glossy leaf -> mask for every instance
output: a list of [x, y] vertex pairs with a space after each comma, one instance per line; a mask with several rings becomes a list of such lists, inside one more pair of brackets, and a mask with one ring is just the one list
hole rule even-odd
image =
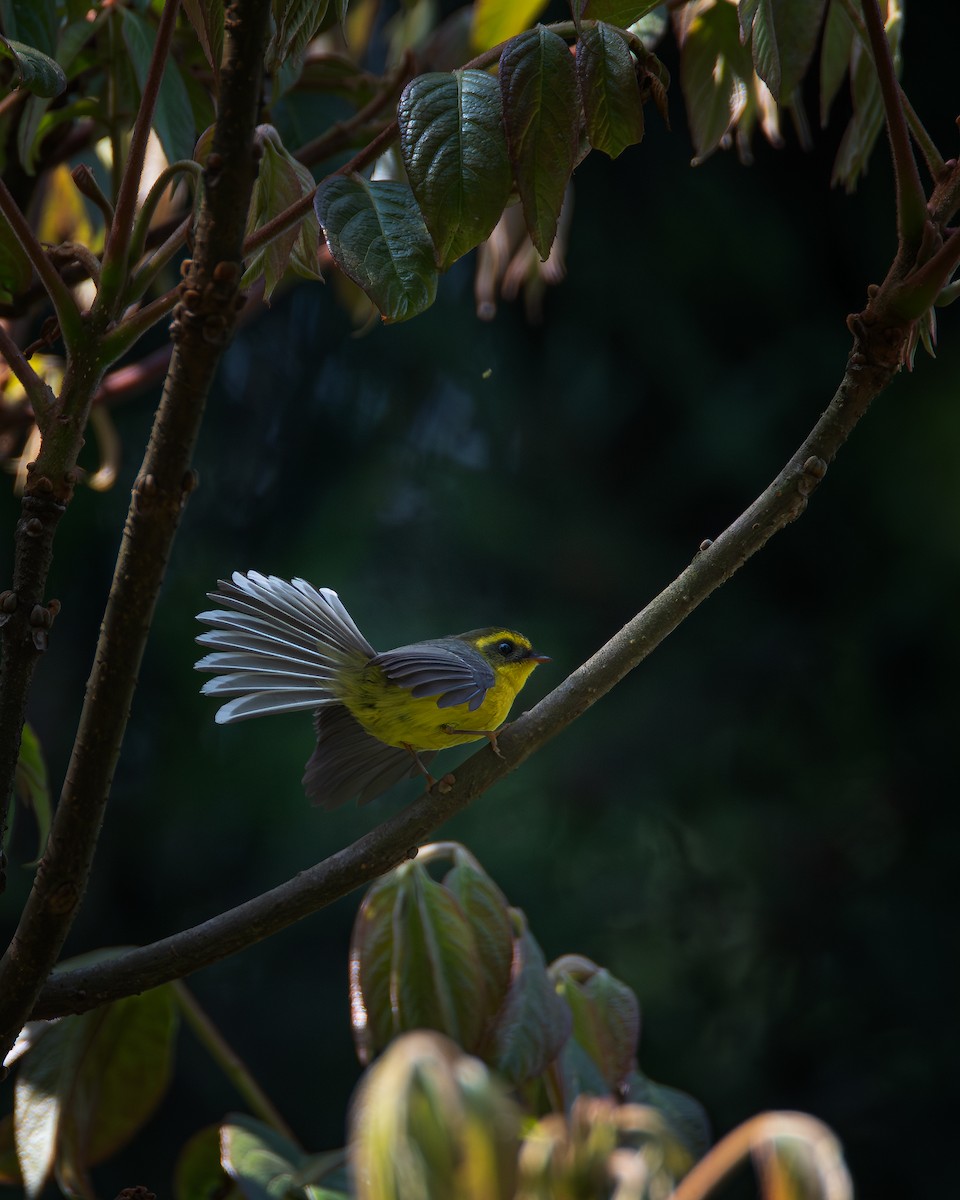
[[15, 777], [15, 795], [22, 806], [33, 812], [38, 832], [38, 846], [37, 861], [42, 854], [46, 843], [51, 821], [51, 807], [46, 768], [40, 744], [31, 726], [27, 723], [23, 730]]
[[573, 1019], [572, 1037], [589, 1056], [606, 1082], [606, 1090], [611, 1092], [618, 1088], [631, 1070], [635, 1060], [639, 1035], [640, 1013], [638, 1001], [632, 989], [589, 960], [576, 956], [566, 956], [552, 964], [549, 971], [559, 994], [568, 1004]]
[[510, 197], [512, 178], [503, 125], [499, 85], [495, 78], [482, 71], [468, 70], [449, 73], [432, 72], [415, 78], [403, 89], [398, 108], [401, 148], [409, 181], [435, 246], [437, 264], [442, 271], [490, 235]]
[[317, 32], [327, 13], [328, 0], [272, 0], [271, 8], [274, 22], [274, 30], [267, 47], [265, 63], [268, 71], [275, 73], [290, 59], [300, 55]]
[[16, 1078], [14, 1107], [15, 1137], [27, 1198], [37, 1197], [54, 1166], [64, 1179], [84, 1179], [88, 1167], [104, 1159], [128, 1141], [150, 1115], [167, 1087], [176, 1015], [170, 989], [159, 988], [79, 1016], [66, 1017], [50, 1027], [25, 1058]]
[[67, 80], [63, 70], [55, 60], [34, 47], [12, 39], [7, 38], [0, 34], [0, 58], [9, 58], [13, 61], [17, 86], [42, 97], [53, 97], [60, 94], [66, 86]]
[[766, 83], [775, 99], [781, 103], [789, 103], [798, 85], [806, 73], [818, 41], [826, 0], [757, 0], [740, 6], [740, 27], [743, 38], [752, 37], [753, 61], [758, 75]]
[[585, 117], [587, 137], [593, 147], [615, 159], [628, 146], [638, 143], [643, 138], [644, 122], [642, 101], [633, 59], [625, 41], [610, 25], [601, 22], [594, 26], [584, 29], [576, 46], [576, 68], [582, 106]]
[[548, 0], [474, 0], [471, 43], [476, 51], [483, 51], [499, 44], [524, 30], [546, 9]]
[[417, 315], [432, 304], [436, 294], [437, 274], [434, 264], [434, 248], [412, 192], [406, 184], [390, 181], [371, 181], [355, 176], [331, 176], [317, 191], [315, 209], [331, 253], [341, 270], [364, 290], [388, 321], [402, 321]]
[[[175, 60], [171, 57], [166, 62], [154, 116], [153, 126], [169, 163], [191, 157], [195, 141], [195, 130], [193, 114], [188, 94]], [[131, 9], [125, 7], [121, 9], [123, 38], [131, 58], [138, 85], [142, 92], [147, 76], [155, 39], [155, 32], [151, 25]]]
[[559, 996], [547, 972], [544, 957], [521, 912], [515, 909], [513, 915], [515, 934], [513, 969], [510, 990], [494, 1026], [487, 1061], [509, 1082], [516, 1085], [540, 1075], [557, 1056], [570, 1035], [572, 1024], [569, 1008]]
[[542, 260], [547, 258], [555, 236], [566, 185], [577, 161], [579, 114], [575, 64], [565, 41], [540, 25], [508, 43], [501, 56], [499, 75], [507, 141], [528, 233]]
[[182, 0], [184, 11], [194, 30], [205, 57], [214, 72], [215, 79], [219, 77], [219, 73], [223, 49], [224, 21], [224, 0]]
[[602, 21], [615, 26], [626, 28], [639, 20], [661, 4], [664, 0], [581, 0], [581, 18], [590, 20]]
[[674, 16], [681, 46], [681, 81], [695, 153], [694, 163], [699, 163], [715, 150], [743, 113], [749, 99], [748, 82], [754, 73], [749, 49], [741, 44], [736, 10], [731, 4], [709, 0], [695, 0]]

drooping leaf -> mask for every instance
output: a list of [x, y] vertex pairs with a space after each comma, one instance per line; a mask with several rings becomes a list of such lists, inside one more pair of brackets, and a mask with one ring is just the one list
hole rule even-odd
[[401, 148], [410, 183], [435, 246], [437, 264], [442, 271], [489, 236], [510, 196], [512, 178], [503, 125], [498, 80], [482, 71], [468, 70], [449, 73], [434, 72], [417, 77], [405, 87], [398, 106]]
[[417, 315], [432, 304], [436, 294], [437, 280], [433, 245], [412, 192], [406, 184], [390, 181], [369, 181], [355, 175], [330, 177], [316, 192], [315, 210], [331, 253], [341, 270], [364, 290], [388, 321], [402, 321]]
[[566, 185], [577, 161], [579, 114], [575, 64], [566, 43], [556, 34], [540, 26], [511, 40], [501, 53], [499, 75], [508, 148], [529, 234], [542, 259], [547, 258], [555, 236]]
[[4, 27], [9, 36], [37, 49], [47, 55], [55, 56], [56, 34], [59, 17], [58, 5], [51, 3], [39, 3], [35, 0], [4, 0], [2, 7], [2, 16]]
[[748, 83], [754, 72], [749, 49], [741, 44], [736, 9], [729, 3], [710, 0], [694, 0], [675, 14], [675, 26], [681, 46], [681, 81], [695, 153], [694, 162], [699, 163], [714, 151], [743, 114], [749, 98]]
[[624, 1102], [646, 1105], [656, 1109], [666, 1121], [694, 1159], [700, 1159], [709, 1148], [712, 1138], [709, 1119], [703, 1106], [692, 1096], [675, 1088], [660, 1084], [647, 1077], [636, 1067], [628, 1078], [623, 1095]]
[[267, 47], [265, 64], [268, 71], [275, 74], [290, 59], [298, 58], [315, 35], [326, 15], [329, 0], [272, 0], [271, 6], [274, 23], [274, 30]]
[[740, 26], [744, 37], [751, 35], [753, 60], [757, 73], [779, 103], [789, 103], [808, 68], [818, 41], [826, 0], [758, 0], [740, 7]]
[[473, 7], [473, 18], [471, 34], [471, 43], [474, 49], [479, 52], [495, 46], [521, 32], [547, 8], [548, 0], [475, 0]]
[[33, 266], [5, 218], [0, 214], [0, 293], [7, 301], [27, 290], [33, 276]]
[[540, 1075], [557, 1056], [570, 1035], [572, 1022], [569, 1008], [559, 996], [547, 972], [543, 953], [529, 929], [522, 913], [514, 908], [512, 912], [515, 927], [514, 959], [510, 990], [495, 1023], [486, 1059], [510, 1084], [519, 1084]]
[[854, 35], [854, 28], [840, 0], [831, 0], [826, 19], [821, 49], [820, 68], [820, 118], [822, 127], [826, 126], [832, 104], [849, 69]]
[[11, 59], [14, 65], [17, 86], [43, 97], [53, 97], [60, 94], [65, 88], [67, 82], [65, 72], [55, 60], [34, 47], [6, 37], [0, 34], [0, 57]]
[[513, 927], [506, 898], [491, 878], [467, 854], [458, 854], [456, 864], [443, 880], [444, 887], [454, 895], [469, 924], [476, 948], [486, 1013], [490, 1018], [497, 1012], [509, 987], [513, 957]]
[[37, 862], [43, 853], [49, 831], [51, 819], [51, 807], [46, 768], [39, 740], [28, 723], [23, 730], [15, 777], [15, 794], [20, 804], [32, 812], [37, 825], [38, 843]]
[[174, 1200], [228, 1200], [238, 1194], [238, 1190], [224, 1171], [221, 1162], [220, 1137], [220, 1126], [212, 1125], [203, 1128], [190, 1137], [179, 1153], [174, 1172]]
[[558, 991], [570, 1008], [573, 1022], [572, 1037], [590, 1058], [605, 1082], [604, 1091], [614, 1092], [623, 1082], [634, 1065], [639, 1035], [640, 1010], [636, 996], [631, 988], [591, 961], [580, 956], [570, 955], [557, 960], [550, 966], [549, 973]]
[[[166, 63], [155, 110], [153, 124], [168, 162], [173, 162], [191, 157], [196, 135], [193, 114], [187, 90], [175, 61], [171, 56]], [[151, 25], [130, 8], [121, 8], [123, 38], [130, 55], [138, 85], [142, 91], [146, 81], [155, 40], [155, 32]]]
[[637, 144], [643, 138], [644, 122], [642, 101], [633, 59], [625, 41], [610, 25], [600, 22], [595, 26], [584, 29], [576, 46], [576, 69], [588, 139], [593, 147], [615, 159], [629, 145]]
[[196, 34], [203, 53], [212, 69], [216, 81], [219, 77], [223, 46], [224, 24], [224, 0], [183, 0], [184, 10]]
[[150, 1115], [167, 1086], [176, 1015], [170, 988], [158, 988], [79, 1016], [63, 1017], [27, 1053], [16, 1079], [14, 1105], [15, 1136], [27, 1197], [32, 1200], [42, 1189], [54, 1166], [64, 1179], [84, 1179], [88, 1167], [104, 1159], [128, 1141]]
[[639, 20], [661, 4], [663, 0], [581, 0], [581, 18], [591, 20], [602, 21], [615, 26], [626, 28]]
[[283, 1136], [260, 1121], [243, 1114], [232, 1114], [220, 1129], [221, 1163], [225, 1172], [236, 1183], [246, 1200], [280, 1200], [305, 1195], [304, 1189], [296, 1186], [296, 1175], [303, 1153]]

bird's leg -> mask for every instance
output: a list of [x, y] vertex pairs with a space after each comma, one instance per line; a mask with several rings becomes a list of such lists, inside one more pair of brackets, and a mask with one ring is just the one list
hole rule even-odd
[[491, 730], [474, 730], [462, 729], [449, 724], [446, 724], [440, 727], [444, 733], [451, 734], [463, 734], [474, 735], [487, 738], [494, 753], [500, 758], [504, 757], [499, 749], [498, 742], [498, 735], [499, 731]]
[[434, 778], [423, 763], [417, 751], [409, 743], [403, 743], [403, 747], [412, 757], [418, 769], [425, 779], [428, 792], [438, 785], [441, 792], [448, 791], [455, 781], [454, 775], [447, 773], [439, 781]]

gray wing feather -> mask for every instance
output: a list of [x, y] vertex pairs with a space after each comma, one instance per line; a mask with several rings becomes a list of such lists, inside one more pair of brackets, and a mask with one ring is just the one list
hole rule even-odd
[[467, 704], [470, 711], [475, 711], [482, 703], [488, 690], [495, 682], [494, 672], [487, 662], [468, 646], [444, 641], [420, 643], [395, 649], [376, 656], [372, 661], [381, 667], [386, 677], [409, 691], [416, 698], [436, 697], [437, 707], [444, 708]]
[[289, 581], [251, 571], [246, 574], [234, 572], [232, 582], [222, 581], [209, 597], [227, 607], [200, 612], [197, 619], [214, 627], [197, 638], [199, 645], [216, 648], [197, 662], [196, 669], [215, 674], [202, 688], [203, 693], [236, 697], [216, 711], [217, 723], [228, 723], [267, 713], [314, 709], [339, 702], [338, 675], [343, 666], [351, 660], [367, 661], [375, 654], [332, 589], [317, 589], [300, 578]]
[[[319, 709], [316, 715], [317, 746], [307, 764], [303, 781], [305, 792], [312, 802], [327, 809], [334, 809], [356, 798], [362, 806], [401, 780], [419, 773], [410, 753], [404, 749], [388, 746], [366, 733], [345, 707], [335, 705]], [[434, 752], [421, 752], [419, 756], [424, 765], [434, 757]]]

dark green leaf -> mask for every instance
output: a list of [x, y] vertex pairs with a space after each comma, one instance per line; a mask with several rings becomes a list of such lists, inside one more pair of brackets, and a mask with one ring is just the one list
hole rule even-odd
[[170, 988], [158, 988], [79, 1016], [66, 1017], [52, 1026], [28, 1053], [18, 1074], [15, 1089], [15, 1135], [28, 1198], [37, 1196], [54, 1165], [66, 1179], [84, 1178], [87, 1167], [103, 1160], [128, 1141], [147, 1119], [167, 1087], [176, 1013]]
[[489, 236], [510, 196], [512, 179], [504, 132], [498, 80], [482, 71], [468, 70], [449, 73], [432, 72], [415, 78], [403, 91], [398, 108], [402, 154], [410, 183], [435, 246], [437, 263], [442, 271]]
[[680, 13], [677, 20], [682, 22], [681, 47], [681, 80], [695, 152], [695, 162], [700, 162], [715, 150], [743, 113], [749, 97], [748, 82], [754, 74], [749, 50], [740, 43], [737, 11], [729, 3], [717, 3], [707, 7], [701, 3]]
[[5, 218], [0, 214], [0, 293], [8, 300], [26, 291], [33, 277], [33, 269], [30, 261]]
[[[196, 136], [193, 114], [187, 91], [176, 63], [171, 56], [166, 63], [153, 121], [153, 125], [168, 162], [191, 158]], [[141, 92], [146, 80], [155, 39], [155, 32], [152, 26], [129, 8], [122, 8], [122, 31]]]
[[567, 1110], [580, 1095], [603, 1096], [611, 1095], [610, 1085], [593, 1058], [575, 1038], [571, 1037], [564, 1045], [558, 1057], [558, 1064], [562, 1088], [563, 1106]]
[[540, 26], [509, 41], [501, 54], [499, 75], [508, 148], [529, 234], [542, 259], [547, 259], [555, 236], [566, 185], [577, 159], [579, 114], [575, 65], [566, 43], [554, 33]]
[[484, 1009], [488, 1018], [492, 1018], [500, 1007], [509, 987], [513, 955], [513, 928], [506, 899], [491, 878], [471, 859], [461, 853], [455, 866], [444, 879], [444, 885], [456, 898], [469, 924], [475, 944], [480, 968], [480, 980], [484, 995]]
[[267, 47], [265, 63], [268, 71], [275, 73], [290, 59], [298, 58], [315, 35], [327, 14], [328, 0], [272, 0], [272, 12], [274, 23], [274, 32]]
[[219, 78], [219, 73], [223, 49], [224, 21], [224, 0], [183, 0], [184, 10], [196, 34], [202, 50], [214, 73], [215, 78]]
[[601, 21], [623, 28], [630, 26], [658, 6], [663, 0], [581, 0], [581, 15], [583, 19]]
[[355, 175], [330, 177], [317, 191], [315, 209], [331, 253], [340, 268], [363, 289], [388, 321], [405, 321], [428, 308], [435, 298], [437, 282], [433, 245], [412, 192], [407, 185], [390, 181], [369, 181]]
[[831, 0], [826, 19], [821, 49], [820, 70], [820, 123], [824, 128], [828, 122], [830, 109], [849, 68], [854, 36], [854, 28], [840, 0]]
[[566, 1001], [572, 1014], [573, 1024], [572, 1036], [590, 1057], [605, 1081], [605, 1091], [613, 1091], [619, 1087], [633, 1066], [637, 1051], [640, 1017], [639, 1005], [634, 992], [604, 969], [581, 956], [567, 956], [556, 961], [548, 971], [559, 993]]
[[557, 1056], [570, 1035], [572, 1024], [569, 1008], [557, 994], [554, 985], [547, 972], [542, 951], [529, 929], [522, 912], [513, 909], [516, 944], [511, 987], [493, 1030], [489, 1052], [484, 1057], [510, 1084], [519, 1084], [542, 1073]]
[[[37, 860], [43, 854], [50, 826], [51, 808], [46, 768], [39, 741], [29, 725], [24, 725], [15, 778], [15, 796], [22, 805], [33, 812], [38, 830], [38, 847]], [[0, 224], [0, 236], [5, 227]], [[0, 242], [0, 253], [2, 253], [2, 242]]]
[[0, 34], [0, 57], [9, 57], [13, 62], [19, 87], [43, 97], [53, 97], [60, 94], [66, 86], [66, 76], [63, 70], [55, 60], [33, 47], [17, 41], [9, 39]]
[[744, 33], [752, 32], [752, 54], [757, 73], [767, 85], [776, 100], [781, 103], [790, 103], [796, 89], [809, 67], [819, 36], [826, 0], [759, 0], [748, 5], [741, 4], [740, 23]]
[[694, 1098], [682, 1091], [650, 1080], [638, 1069], [634, 1069], [628, 1079], [623, 1099], [625, 1103], [634, 1103], [650, 1106], [659, 1112], [695, 1160], [701, 1158], [710, 1146], [712, 1138], [709, 1120], [703, 1106]]
[[47, 55], [55, 56], [56, 34], [59, 16], [57, 4], [35, 0], [5, 0], [2, 9], [3, 24], [9, 36], [36, 48]]
[[588, 139], [595, 148], [615, 159], [627, 146], [640, 142], [643, 136], [644, 126], [643, 107], [633, 59], [625, 41], [611, 26], [602, 22], [595, 26], [584, 29], [576, 47], [576, 68]]

